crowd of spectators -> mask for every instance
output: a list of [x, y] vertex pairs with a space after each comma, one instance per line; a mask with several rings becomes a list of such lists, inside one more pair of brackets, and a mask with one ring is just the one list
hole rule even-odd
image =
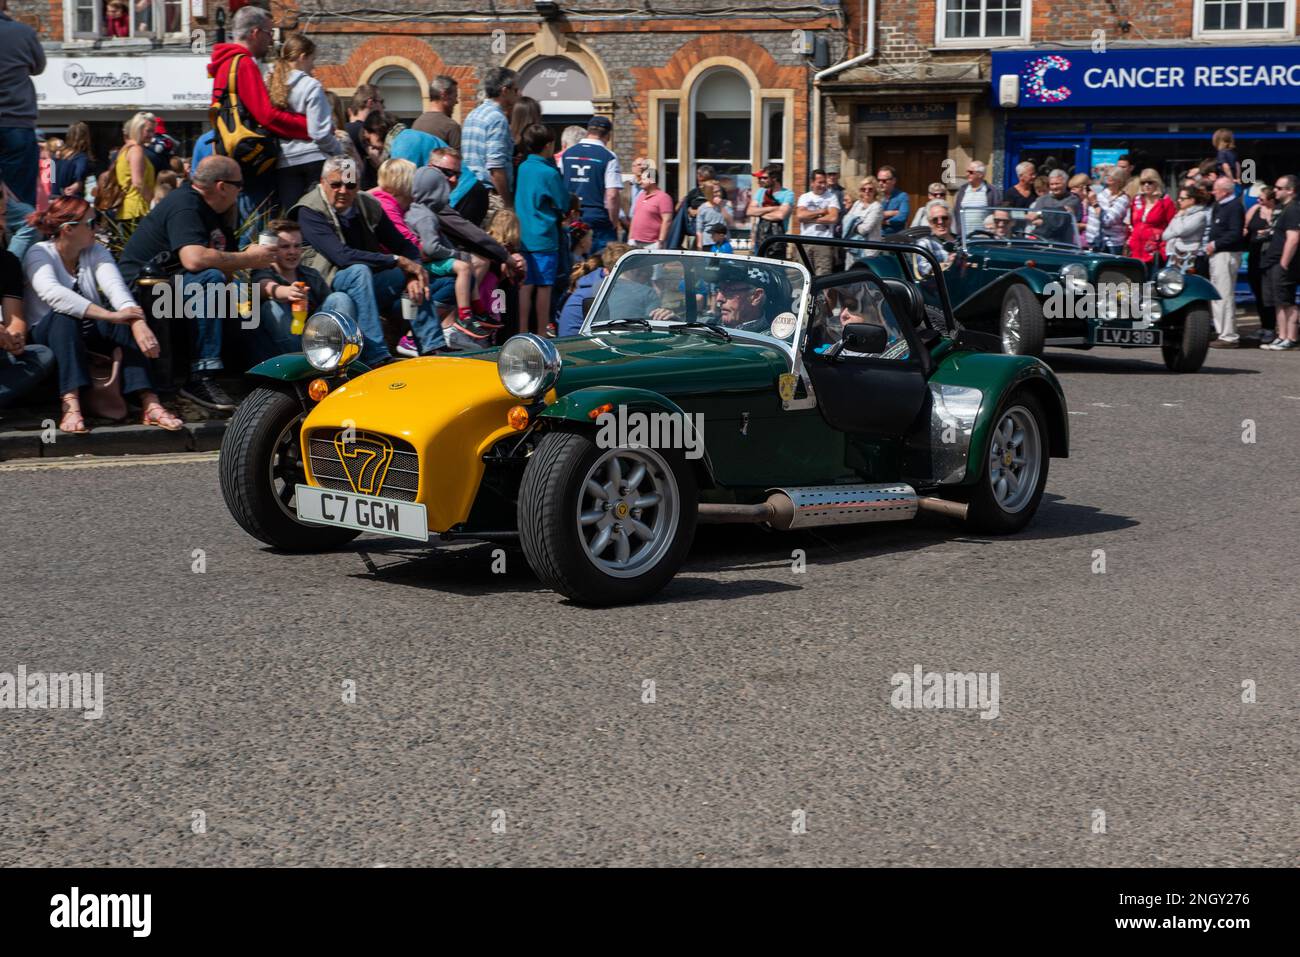
[[[937, 181], [915, 216], [895, 167], [882, 165], [847, 197], [835, 168], [813, 170], [803, 193], [789, 187], [779, 164], [757, 171], [752, 192], [733, 171], [697, 166], [694, 187], [675, 203], [653, 162], [641, 156], [631, 162], [630, 191], [611, 141], [614, 123], [602, 114], [556, 134], [510, 68], [487, 68], [479, 79], [483, 100], [455, 121], [461, 92], [454, 77], [433, 77], [426, 111], [408, 123], [388, 111], [379, 89], [363, 83], [345, 104], [315, 77], [316, 45], [303, 33], [289, 32], [273, 56], [272, 16], [262, 8], [244, 5], [230, 20], [230, 41], [213, 47], [208, 68], [218, 120], [183, 157], [159, 117], [140, 111], [123, 123], [120, 146], [99, 162], [86, 123], [73, 123], [60, 140], [40, 135], [31, 76], [44, 70], [44, 56], [32, 30], [0, 15], [0, 210], [6, 230], [0, 242], [0, 405], [12, 404], [50, 378], [61, 403], [59, 429], [81, 433], [93, 417], [123, 418], [130, 400], [143, 424], [177, 430], [184, 424], [158, 397], [171, 388], [197, 405], [222, 414], [235, 407], [219, 379], [229, 361], [245, 366], [300, 348], [301, 316], [326, 309], [352, 318], [365, 338], [360, 360], [368, 365], [487, 346], [521, 330], [546, 335], [573, 333], [603, 277], [628, 249], [688, 248], [731, 253], [738, 228], [747, 230], [751, 249], [794, 229], [806, 236], [880, 240], [921, 224], [936, 251], [947, 249], [967, 223], [992, 215], [995, 236], [1003, 227], [997, 209], [1066, 210], [1064, 242], [1206, 273], [1225, 296], [1214, 312], [1219, 347], [1237, 344], [1232, 287], [1244, 251], [1270, 349], [1295, 349], [1300, 226], [1295, 177], [1281, 176], [1246, 209], [1231, 133], [1218, 131], [1215, 157], [1190, 172], [1172, 197], [1154, 169], [1135, 170], [1128, 156], [1093, 179], [1023, 162], [1005, 194], [987, 181], [983, 162], [968, 163], [965, 183], [953, 195]], [[843, 251], [814, 245], [808, 251], [816, 275], [844, 267]], [[110, 3], [108, 30], [129, 26], [132, 6]], [[849, 265], [872, 257], [861, 249], [848, 254]], [[237, 117], [249, 138], [234, 136]]]

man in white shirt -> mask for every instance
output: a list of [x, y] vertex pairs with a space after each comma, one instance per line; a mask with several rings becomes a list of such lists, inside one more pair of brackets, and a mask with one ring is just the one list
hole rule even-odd
[[[841, 213], [841, 208], [835, 193], [828, 188], [828, 181], [824, 170], [818, 169], [813, 171], [809, 191], [800, 196], [796, 203], [795, 218], [800, 225], [800, 234], [807, 237], [824, 238], [833, 238]], [[828, 275], [834, 273], [843, 255], [841, 251], [829, 246], [819, 245], [803, 246], [813, 267], [814, 276]]]

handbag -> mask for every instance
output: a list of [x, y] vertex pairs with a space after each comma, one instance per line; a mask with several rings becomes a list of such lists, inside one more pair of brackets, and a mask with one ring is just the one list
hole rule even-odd
[[124, 419], [127, 414], [127, 405], [121, 389], [122, 347], [114, 347], [111, 357], [88, 351], [87, 356], [91, 383], [83, 405], [90, 416], [114, 420]]

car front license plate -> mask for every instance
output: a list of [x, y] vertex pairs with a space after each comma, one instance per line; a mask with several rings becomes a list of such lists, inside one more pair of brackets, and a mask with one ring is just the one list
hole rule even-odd
[[421, 504], [402, 502], [382, 498], [330, 490], [300, 484], [295, 487], [297, 517], [307, 523], [347, 528], [427, 542], [429, 535], [425, 506]]
[[1095, 331], [1095, 343], [1100, 344], [1106, 344], [1140, 346], [1158, 346], [1162, 344], [1162, 330], [1150, 328], [1131, 328], [1107, 326], [1098, 326]]

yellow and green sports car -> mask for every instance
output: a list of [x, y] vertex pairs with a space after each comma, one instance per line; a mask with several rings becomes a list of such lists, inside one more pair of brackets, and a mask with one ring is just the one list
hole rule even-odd
[[[601, 605], [643, 600], [663, 588], [685, 561], [698, 522], [765, 523], [778, 530], [911, 519], [921, 510], [948, 515], [984, 532], [1015, 532], [1031, 520], [1044, 491], [1050, 457], [1069, 454], [1065, 399], [1054, 373], [1035, 357], [999, 354], [999, 339], [960, 328], [954, 320], [933, 254], [920, 246], [784, 237], [781, 242], [872, 249], [897, 259], [903, 279], [860, 268], [813, 280], [803, 264], [759, 257], [635, 250], [621, 258], [589, 304], [580, 335], [556, 340], [520, 334], [494, 350], [397, 361], [367, 371], [357, 360], [362, 339], [347, 316], [321, 311], [308, 319], [301, 355], [280, 356], [251, 371], [261, 382], [236, 411], [219, 458], [223, 495], [234, 517], [251, 535], [278, 549], [312, 550], [339, 546], [365, 531], [420, 542], [517, 539], [540, 581], [578, 602]], [[930, 259], [933, 269], [907, 271], [917, 256]]]

